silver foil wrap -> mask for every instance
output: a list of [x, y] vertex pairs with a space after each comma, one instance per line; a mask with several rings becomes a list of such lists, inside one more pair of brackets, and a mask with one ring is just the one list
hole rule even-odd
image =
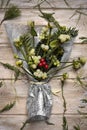
[[27, 106], [29, 121], [39, 121], [49, 119], [50, 115], [51, 115], [52, 103], [52, 97], [51, 90], [49, 85], [45, 83], [31, 83], [30, 87], [29, 88], [29, 92], [27, 102]]
[[[51, 90], [49, 85], [45, 83], [37, 83], [35, 79], [29, 75], [28, 74], [29, 79], [34, 82], [30, 85], [30, 87], [29, 88], [27, 104], [28, 115], [28, 119], [31, 121], [36, 121], [48, 119], [51, 113], [52, 103], [52, 99]], [[28, 29], [27, 25], [23, 25], [10, 23], [6, 23], [8, 24], [5, 24], [5, 26], [8, 36], [9, 39], [12, 47], [13, 48], [13, 52], [15, 53], [21, 58], [22, 56], [18, 50], [17, 51], [14, 45], [14, 39], [18, 38], [18, 37], [27, 32], [29, 28]], [[63, 49], [64, 49], [64, 53], [61, 59], [62, 62], [66, 62], [69, 58], [72, 48], [73, 44], [73, 40], [75, 39], [71, 39], [71, 40], [62, 45]], [[42, 26], [38, 26], [37, 25], [36, 30], [38, 32], [38, 36], [41, 31]], [[50, 70], [50, 76], [53, 77], [52, 73], [54, 70], [54, 68]], [[39, 41], [38, 37], [36, 37], [35, 40], [36, 41], [36, 45], [37, 45]], [[24, 66], [27, 71], [28, 71], [27, 68], [26, 64], [24, 62]], [[62, 66], [65, 64], [63, 63], [61, 66]], [[58, 68], [55, 68], [55, 70], [57, 69], [58, 71]], [[48, 80], [47, 81], [48, 83]]]

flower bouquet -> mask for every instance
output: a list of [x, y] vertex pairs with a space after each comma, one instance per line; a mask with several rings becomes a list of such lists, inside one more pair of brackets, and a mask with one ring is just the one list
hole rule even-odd
[[46, 26], [35, 26], [35, 25], [34, 21], [30, 22], [29, 21], [27, 25], [19, 25], [8, 23], [5, 25], [8, 36], [14, 52], [15, 53], [16, 63], [17, 66], [24, 70], [24, 71], [27, 75], [31, 81], [30, 83], [29, 92], [27, 103], [27, 108], [29, 116], [29, 121], [33, 121], [46, 120], [49, 118], [51, 112], [52, 106], [52, 96], [51, 89], [48, 83], [51, 79], [55, 75], [57, 74], [59, 70], [61, 70], [64, 65], [67, 61], [69, 57], [73, 45], [73, 41], [76, 36], [77, 36], [78, 32], [75, 28], [67, 28], [66, 26], [62, 26], [57, 22], [53, 16], [53, 14], [43, 13], [40, 9], [40, 11], [42, 15], [41, 17], [45, 18], [48, 22]]

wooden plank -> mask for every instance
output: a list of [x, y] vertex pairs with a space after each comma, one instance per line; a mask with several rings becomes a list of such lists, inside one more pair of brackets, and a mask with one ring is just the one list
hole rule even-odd
[[[15, 106], [9, 111], [2, 113], [5, 114], [25, 114], [27, 113], [26, 108], [26, 103], [28, 94], [28, 90], [30, 85], [29, 82], [20, 80], [15, 83], [11, 83], [13, 82], [6, 80], [4, 81], [5, 83], [5, 87], [4, 85], [1, 89], [0, 87], [0, 109], [4, 107], [7, 103], [12, 102], [14, 99], [15, 101], [15, 96], [17, 97], [17, 101]], [[64, 95], [66, 102], [66, 106], [67, 110], [66, 113], [69, 114], [78, 114], [77, 110], [79, 110], [83, 112], [86, 112], [87, 110], [87, 106], [86, 104], [81, 102], [81, 99], [83, 99], [87, 98], [87, 92], [79, 85], [75, 83], [76, 82], [72, 80], [68, 80], [65, 85], [64, 88]], [[58, 96], [53, 95], [53, 104], [52, 113], [54, 114], [58, 114], [62, 113], [64, 108], [63, 107], [63, 101], [61, 93], [61, 85], [59, 80], [55, 79], [56, 80], [51, 80], [49, 84], [50, 84], [52, 92], [53, 91], [58, 91]], [[16, 90], [17, 95], [16, 96], [13, 88], [17, 89]]]
[[[19, 130], [27, 118], [25, 115], [15, 115], [17, 116], [13, 115], [6, 116], [8, 115], [4, 115], [2, 116], [1, 114], [0, 119], [0, 130]], [[38, 122], [27, 124], [25, 128], [23, 129], [26, 130], [55, 130], [59, 129], [60, 130], [64, 129], [62, 127], [63, 122], [62, 120], [62, 116], [60, 115], [52, 115], [50, 119], [50, 122], [52, 122], [56, 125], [48, 125], [44, 122]], [[66, 116], [67, 122], [68, 120], [69, 130], [73, 130], [73, 126], [75, 126], [77, 124], [81, 125], [81, 130], [87, 130], [87, 118], [85, 118], [81, 116], [69, 115], [70, 116]]]
[[[59, 8], [71, 8], [69, 7], [75, 8], [79, 8], [81, 5], [81, 8], [87, 8], [87, 1], [85, 0], [81, 0], [77, 1], [79, 0], [75, 0], [71, 1], [73, 0], [69, 0], [65, 1], [70, 5], [70, 7], [63, 1], [65, 0], [45, 0], [47, 1], [43, 0], [46, 1], [42, 3], [44, 4], [41, 4], [41, 7], [44, 8], [54, 8], [52, 9]], [[41, 0], [14, 0], [16, 1], [12, 0], [10, 2], [10, 4], [15, 4], [19, 6], [19, 8], [32, 8], [38, 4], [41, 3]]]
[[[81, 40], [79, 40], [79, 37], [84, 36], [86, 36], [87, 28], [86, 24], [87, 22], [87, 16], [83, 15], [82, 15], [80, 20], [77, 26], [78, 17], [79, 19], [79, 14], [76, 14], [71, 20], [70, 18], [74, 12], [74, 10], [67, 10], [61, 9], [63, 10], [58, 10], [54, 11], [50, 10], [44, 10], [42, 11], [49, 12], [55, 12], [55, 13], [54, 17], [58, 20], [61, 25], [65, 25], [69, 27], [71, 27], [69, 26], [75, 27], [79, 30], [79, 34], [75, 41], [76, 42], [81, 42]], [[23, 12], [22, 13], [21, 17], [18, 18], [13, 20], [7, 21], [10, 23], [16, 23], [16, 24], [18, 23], [23, 24], [27, 24], [27, 20], [28, 21], [34, 20], [37, 26], [38, 25], [43, 25], [48, 23], [43, 19], [38, 16], [40, 13], [39, 14], [38, 10], [31, 10], [25, 9], [21, 11]], [[3, 32], [0, 36], [0, 43], [7, 43], [8, 40], [7, 35], [5, 29], [5, 27], [4, 29], [2, 24], [2, 27], [0, 31]], [[5, 15], [2, 13], [0, 13], [0, 22], [3, 17]]]

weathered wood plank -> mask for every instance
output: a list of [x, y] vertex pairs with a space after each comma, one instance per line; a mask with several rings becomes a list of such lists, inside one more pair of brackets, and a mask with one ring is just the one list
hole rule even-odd
[[78, 0], [80, 1], [76, 0], [71, 1], [73, 0], [67, 0], [67, 2], [70, 6], [71, 7], [67, 6], [67, 4], [63, 1], [65, 0], [45, 0], [47, 1], [43, 0], [42, 1], [40, 0], [17, 0], [13, 1], [15, 0], [10, 0], [10, 4], [15, 4], [19, 6], [21, 8], [32, 8], [43, 1], [46, 1], [42, 3], [41, 6], [41, 7], [46, 8], [54, 8], [52, 9], [59, 8], [71, 8], [69, 7], [75, 8], [79, 8], [81, 5], [81, 8], [87, 8], [87, 1], [85, 0]]
[[[6, 114], [24, 114], [28, 113], [26, 111], [26, 103], [28, 94], [28, 90], [30, 85], [27, 81], [23, 80], [25, 81], [20, 80], [15, 83], [11, 83], [13, 82], [7, 80], [7, 82], [5, 79], [4, 83], [5, 81], [5, 87], [4, 85], [1, 89], [0, 87], [0, 109], [4, 107], [4, 105], [15, 100], [15, 96], [18, 96], [17, 97], [17, 101], [15, 107], [13, 107], [10, 111], [6, 112], [3, 113]], [[86, 104], [81, 102], [81, 99], [87, 98], [87, 94], [85, 90], [80, 86], [76, 86], [79, 84], [74, 83], [76, 82], [72, 80], [68, 80], [65, 85], [64, 88], [64, 94], [66, 101], [66, 106], [67, 110], [66, 113], [69, 114], [78, 114], [77, 110], [79, 110], [85, 112], [87, 111], [87, 106]], [[61, 86], [60, 81], [56, 79], [56, 80], [49, 81], [51, 82], [49, 83], [51, 87], [52, 91], [56, 91], [55, 90], [59, 92], [57, 97], [53, 95], [53, 106], [52, 113], [54, 114], [58, 114], [63, 112], [63, 100], [61, 94]], [[13, 88], [17, 89], [16, 90], [17, 95], [15, 95], [14, 89]], [[81, 108], [82, 107], [84, 108]]]
[[[13, 115], [8, 115], [10, 116], [5, 115], [1, 115], [0, 118], [0, 130], [19, 130], [27, 118], [25, 115], [15, 115], [17, 116]], [[62, 120], [62, 116], [60, 115], [52, 115], [50, 119], [50, 122], [52, 122], [56, 125], [48, 125], [44, 122], [37, 122], [29, 124], [28, 123], [24, 129], [25, 130], [57, 130], [57, 129], [61, 130], [63, 129], [62, 126], [63, 122]], [[81, 130], [87, 130], [87, 118], [85, 118], [81, 116], [69, 115], [71, 116], [66, 116], [67, 122], [68, 120], [69, 130], [73, 130], [73, 126], [75, 126], [77, 124], [81, 125]]]
[[[74, 10], [67, 10], [61, 9], [63, 10], [58, 10], [54, 11], [50, 10], [44, 10], [47, 12], [55, 12], [55, 15], [54, 15], [57, 20], [58, 20], [61, 25], [65, 25], [69, 27], [71, 26], [73, 27], [77, 27], [78, 31], [79, 29], [79, 34], [75, 41], [76, 42], [81, 42], [81, 40], [79, 40], [79, 37], [84, 36], [86, 36], [87, 28], [86, 23], [87, 25], [87, 16], [82, 15], [80, 20], [78, 24], [79, 25], [76, 25], [79, 17], [79, 14], [76, 14], [71, 20], [70, 18], [74, 12]], [[39, 14], [38, 10], [30, 10], [25, 9], [21, 11], [23, 12], [22, 13], [21, 17], [18, 18], [7, 22], [11, 23], [9, 22], [13, 23], [12, 22], [17, 24], [18, 23], [23, 24], [27, 24], [27, 20], [28, 21], [34, 20], [37, 26], [38, 25], [43, 25], [47, 23], [46, 21], [38, 16], [40, 13]], [[3, 25], [0, 31], [3, 32], [0, 36], [0, 43], [7, 43], [8, 39], [7, 40], [7, 35], [5, 29], [4, 27], [3, 29]], [[5, 15], [2, 13], [0, 13], [0, 22], [3, 17]]]

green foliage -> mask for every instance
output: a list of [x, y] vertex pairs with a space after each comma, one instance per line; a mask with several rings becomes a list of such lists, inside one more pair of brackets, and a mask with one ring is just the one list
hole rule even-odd
[[3, 108], [0, 110], [0, 113], [7, 111], [14, 107], [14, 106], [16, 102], [16, 101], [11, 102], [13, 103], [8, 104]]
[[0, 62], [0, 64], [4, 66], [6, 68], [11, 70], [15, 72], [14, 77], [15, 75], [15, 82], [17, 80], [21, 72], [20, 71], [18, 68], [7, 63], [4, 63]]
[[4, 17], [0, 24], [0, 25], [6, 20], [10, 20], [19, 16], [20, 16], [21, 12], [17, 6], [15, 5], [10, 5], [10, 7], [6, 9]]

